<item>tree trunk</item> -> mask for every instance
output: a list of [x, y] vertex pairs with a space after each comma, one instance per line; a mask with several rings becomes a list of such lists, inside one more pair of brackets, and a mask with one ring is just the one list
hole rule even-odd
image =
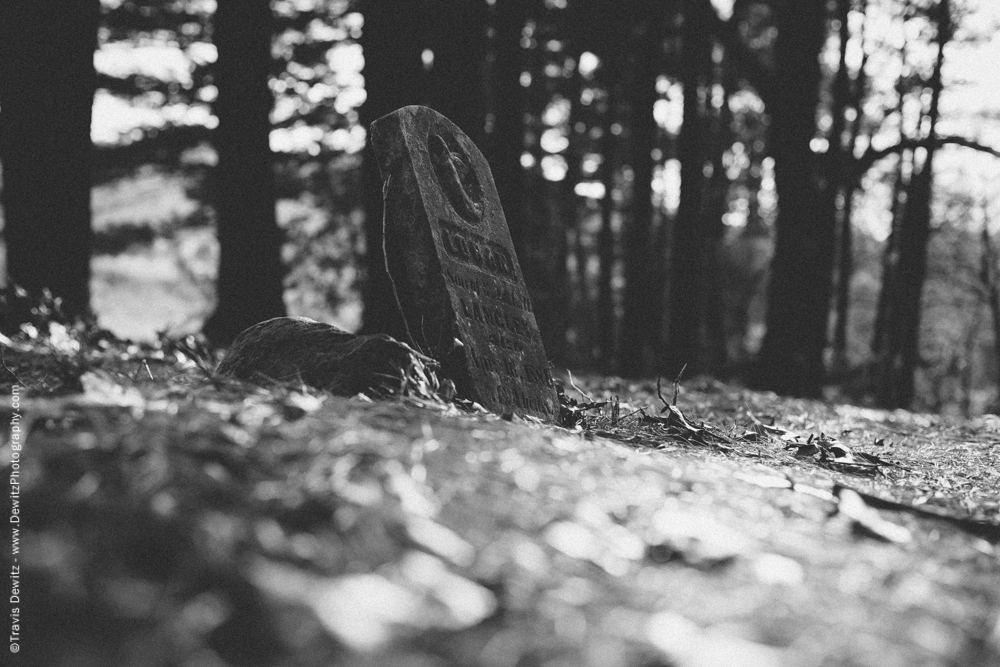
[[706, 251], [709, 239], [703, 214], [703, 198], [705, 187], [704, 169], [707, 149], [705, 110], [702, 101], [709, 92], [708, 74], [712, 68], [709, 12], [715, 11], [707, 0], [682, 0], [683, 17], [681, 67], [681, 80], [683, 87], [683, 122], [678, 140], [677, 152], [681, 165], [680, 199], [673, 231], [671, 262], [669, 329], [663, 371], [670, 377], [675, 377], [686, 364], [692, 373], [703, 372], [707, 363], [707, 310], [708, 302]]
[[[89, 314], [90, 263], [92, 242], [90, 196], [92, 169], [91, 116], [96, 79], [93, 61], [99, 15], [98, 0], [76, 0], [64, 3], [50, 0], [0, 2], [0, 159], [3, 165], [2, 205], [4, 209], [8, 280], [37, 296], [46, 289], [62, 301], [63, 312], [72, 316]], [[17, 329], [19, 316], [2, 323], [5, 329]]]
[[274, 100], [268, 82], [271, 63], [272, 15], [268, 0], [246, 2], [220, 0], [214, 18], [213, 39], [217, 48], [216, 81], [218, 96], [213, 107], [220, 123], [213, 136], [219, 160], [214, 170], [215, 205], [220, 253], [216, 309], [204, 326], [204, 333], [214, 344], [227, 345], [244, 329], [251, 325], [286, 313], [283, 297], [284, 268], [280, 258], [282, 237], [276, 222], [274, 179], [269, 137], [271, 128], [270, 115]]
[[431, 106], [457, 125], [480, 147], [484, 146], [486, 111], [486, 67], [488, 6], [485, 0], [464, 0], [458, 3], [447, 0], [434, 0], [432, 7], [434, 36], [432, 46], [434, 57], [430, 78]]
[[[838, 222], [839, 238], [836, 303], [833, 350], [834, 368], [846, 371], [849, 365], [848, 348], [848, 333], [850, 313], [851, 283], [854, 272], [853, 241], [854, 235], [852, 221], [854, 196], [859, 189], [858, 180], [846, 176], [841, 170], [839, 182], [843, 201]], [[861, 130], [863, 116], [862, 103], [867, 86], [866, 66], [868, 57], [866, 53], [862, 58], [858, 73], [850, 86], [850, 107], [856, 112], [850, 127], [847, 145], [842, 152], [843, 164], [847, 164], [854, 156]], [[846, 71], [849, 10], [853, 0], [840, 0], [841, 38], [840, 71]], [[862, 12], [867, 10], [867, 0], [862, 3]]]
[[570, 318], [569, 288], [567, 272], [568, 243], [560, 212], [560, 182], [546, 180], [542, 166], [547, 155], [541, 144], [541, 136], [547, 128], [542, 117], [554, 91], [545, 67], [561, 56], [547, 51], [544, 45], [549, 38], [555, 10], [541, 0], [532, 0], [528, 6], [528, 18], [533, 28], [530, 36], [534, 47], [527, 50], [530, 85], [525, 89], [526, 109], [525, 117], [529, 123], [525, 131], [527, 147], [534, 165], [526, 174], [526, 204], [528, 224], [523, 229], [525, 254], [521, 257], [521, 267], [528, 285], [540, 334], [549, 358], [559, 365], [566, 365], [566, 344]]
[[[914, 167], [913, 151], [902, 151], [899, 156], [890, 209], [891, 228], [883, 250], [881, 287], [877, 304], [871, 347], [872, 355], [878, 368], [884, 365], [888, 323], [891, 320], [895, 297], [899, 251], [900, 228], [902, 219], [903, 199], [908, 187], [908, 171], [911, 175]], [[877, 371], [875, 376], [880, 376], [881, 372]]]
[[602, 159], [597, 175], [605, 189], [600, 204], [600, 225], [596, 241], [599, 266], [596, 290], [594, 348], [600, 370], [610, 374], [616, 367], [617, 339], [616, 335], [618, 320], [616, 312], [613, 279], [616, 268], [617, 243], [614, 219], [618, 213], [615, 198], [621, 141], [615, 131], [620, 115], [625, 67], [622, 45], [628, 33], [628, 21], [621, 8], [610, 3], [579, 3], [577, 32], [586, 35], [583, 42], [600, 58], [597, 85], [606, 91], [606, 99], [596, 101], [601, 136], [597, 147]]
[[915, 374], [920, 358], [919, 351], [923, 288], [926, 281], [928, 247], [931, 230], [931, 208], [933, 189], [933, 163], [936, 152], [935, 142], [941, 93], [943, 88], [942, 73], [945, 46], [952, 36], [949, 0], [942, 0], [939, 9], [940, 13], [937, 40], [938, 52], [930, 82], [931, 100], [927, 114], [929, 142], [921, 168], [911, 179], [900, 232], [898, 274], [896, 280], [895, 314], [887, 324], [886, 364], [878, 392], [879, 404], [885, 407], [910, 407], [915, 396]]
[[[360, 110], [360, 120], [365, 129], [369, 130], [371, 123], [384, 115], [404, 106], [425, 103], [425, 77], [421, 56], [422, 48], [421, 29], [423, 14], [421, 3], [413, 0], [364, 0], [360, 6], [365, 20], [361, 40], [365, 61], [364, 71], [366, 99]], [[362, 286], [363, 316], [362, 333], [387, 333], [405, 339], [405, 326], [397, 308], [385, 265], [383, 246], [383, 217], [382, 184], [375, 158], [368, 147], [363, 156], [362, 176], [365, 218], [365, 274]]]
[[718, 79], [721, 83], [723, 93], [721, 103], [712, 122], [710, 155], [712, 170], [702, 207], [702, 217], [708, 240], [702, 248], [703, 265], [702, 272], [706, 275], [705, 282], [707, 290], [705, 324], [705, 372], [718, 377], [728, 372], [729, 358], [727, 342], [723, 280], [719, 261], [722, 242], [726, 232], [723, 219], [729, 208], [728, 196], [731, 184], [725, 165], [725, 153], [733, 145], [732, 114], [729, 104], [730, 96], [737, 85], [731, 53], [725, 53], [721, 62], [717, 65]]
[[771, 264], [765, 337], [753, 381], [759, 386], [785, 394], [801, 396], [818, 396], [822, 387], [834, 248], [834, 221], [830, 211], [822, 209], [823, 193], [818, 180], [816, 159], [809, 145], [816, 131], [815, 115], [820, 83], [819, 53], [826, 39], [825, 4], [822, 0], [802, 0], [783, 5], [778, 16], [778, 37], [775, 44], [776, 85], [770, 110], [771, 120], [770, 144], [775, 163], [775, 179], [778, 198], [777, 234], [775, 254]]
[[616, 53], [608, 51], [604, 61], [603, 78], [608, 91], [607, 105], [603, 112], [601, 125], [602, 135], [600, 146], [603, 159], [600, 168], [601, 181], [604, 187], [604, 196], [601, 202], [601, 223], [598, 238], [599, 270], [597, 295], [597, 331], [596, 346], [601, 372], [608, 373], [617, 366], [616, 360], [617, 322], [613, 284], [615, 268], [617, 243], [613, 219], [616, 214], [615, 197], [619, 142], [613, 130], [618, 117], [620, 79], [622, 72], [621, 62]]
[[653, 107], [657, 98], [656, 79], [659, 74], [663, 48], [663, 20], [653, 3], [636, 3], [638, 21], [633, 30], [632, 63], [632, 80], [628, 90], [631, 119], [629, 143], [630, 160], [633, 176], [631, 201], [622, 236], [622, 258], [625, 281], [618, 356], [621, 374], [634, 377], [650, 372], [662, 314], [660, 305], [657, 301], [653, 273], [653, 263], [659, 260], [651, 253], [653, 212], [651, 196], [654, 164], [651, 154], [657, 135], [657, 126], [653, 116]]
[[[991, 317], [994, 352], [998, 363], [1000, 363], [1000, 282], [997, 275], [997, 255], [989, 232], [988, 219], [984, 214], [984, 221], [981, 233], [981, 243], [982, 247], [980, 276]], [[997, 378], [997, 390], [998, 400], [1000, 400], [1000, 374]]]
[[[526, 63], [521, 45], [522, 34], [527, 18], [527, 0], [498, 0], [493, 7], [494, 43], [494, 57], [490, 79], [492, 96], [490, 128], [485, 141], [485, 153], [489, 160], [514, 247], [527, 281], [528, 268], [525, 264], [527, 256], [526, 242], [525, 175], [521, 160], [524, 149], [524, 118], [525, 98], [521, 78]], [[529, 281], [528, 287], [531, 294], [532, 286]]]
[[582, 87], [582, 79], [578, 68], [580, 52], [579, 41], [571, 37], [568, 53], [574, 62], [573, 71], [565, 88], [571, 107], [568, 123], [569, 144], [564, 154], [567, 164], [566, 176], [560, 183], [560, 210], [562, 221], [562, 231], [564, 236], [571, 234], [573, 241], [572, 250], [575, 269], [574, 275], [568, 276], [569, 297], [571, 304], [570, 325], [573, 335], [567, 342], [566, 363], [579, 367], [581, 361], [590, 358], [593, 324], [590, 317], [593, 311], [588, 295], [587, 266], [588, 251], [583, 237], [583, 221], [580, 214], [580, 199], [575, 190], [582, 177], [580, 145], [583, 139], [582, 133], [575, 131], [581, 115], [580, 95]]

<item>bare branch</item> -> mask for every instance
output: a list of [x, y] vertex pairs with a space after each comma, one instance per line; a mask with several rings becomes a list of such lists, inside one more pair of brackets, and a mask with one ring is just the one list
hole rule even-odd
[[903, 139], [898, 143], [888, 147], [877, 150], [870, 148], [859, 158], [855, 160], [853, 169], [855, 176], [859, 178], [878, 161], [890, 155], [906, 150], [931, 147], [938, 148], [944, 145], [949, 144], [962, 146], [1000, 158], [1000, 150], [960, 136], [943, 136], [932, 140], [928, 138], [920, 139]]

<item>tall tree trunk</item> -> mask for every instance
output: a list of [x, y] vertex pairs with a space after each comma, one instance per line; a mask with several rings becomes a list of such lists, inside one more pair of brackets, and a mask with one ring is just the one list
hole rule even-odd
[[490, 78], [492, 101], [484, 152], [489, 160], [514, 247], [526, 279], [530, 294], [533, 286], [528, 279], [526, 236], [527, 219], [524, 195], [526, 178], [521, 160], [524, 149], [524, 121], [525, 97], [521, 79], [526, 64], [521, 42], [528, 11], [528, 0], [499, 0], [493, 5], [494, 56]]
[[608, 92], [606, 107], [602, 112], [600, 150], [603, 159], [600, 168], [601, 181], [604, 187], [604, 196], [601, 202], [601, 222], [598, 240], [599, 269], [596, 312], [597, 330], [596, 347], [601, 371], [609, 374], [616, 366], [617, 316], [615, 310], [613, 279], [615, 269], [617, 244], [613, 218], [616, 214], [615, 197], [619, 142], [613, 128], [618, 118], [622, 69], [618, 49], [612, 47], [600, 51], [603, 58], [602, 77]]
[[703, 101], [709, 93], [708, 74], [712, 68], [711, 55], [710, 12], [715, 12], [708, 0], [682, 0], [683, 17], [681, 67], [681, 79], [683, 87], [683, 122], [678, 140], [678, 156], [681, 166], [680, 200], [674, 225], [671, 264], [669, 328], [663, 371], [672, 378], [686, 365], [694, 373], [705, 371], [707, 348], [707, 282], [710, 278], [704, 262], [709, 238], [703, 216], [704, 172], [707, 148], [705, 109]]
[[816, 131], [815, 115], [820, 83], [819, 53], [826, 39], [825, 4], [822, 0], [801, 0], [784, 4], [778, 16], [778, 35], [775, 45], [776, 82], [771, 112], [770, 144], [775, 161], [775, 179], [778, 198], [777, 234], [775, 254], [771, 264], [765, 337], [753, 380], [760, 386], [785, 394], [818, 397], [822, 386], [830, 300], [834, 246], [834, 221], [830, 211], [822, 209], [823, 194], [817, 175], [817, 163], [809, 144]]
[[628, 93], [631, 119], [629, 144], [630, 160], [633, 175], [631, 200], [622, 236], [622, 258], [625, 281], [618, 356], [621, 374], [633, 377], [650, 372], [662, 314], [656, 295], [653, 273], [653, 263], [658, 260], [651, 251], [653, 212], [651, 187], [654, 163], [651, 153], [656, 141], [657, 126], [653, 116], [653, 107], [657, 98], [656, 79], [659, 74], [663, 48], [663, 19], [654, 2], [638, 2], [635, 6], [638, 21], [634, 28], [631, 69], [632, 75]]
[[[364, 0], [360, 6], [365, 20], [361, 40], [365, 61], [364, 69], [366, 100], [360, 110], [360, 120], [365, 129], [369, 130], [371, 123], [384, 115], [404, 106], [425, 103], [426, 92], [425, 75], [421, 58], [422, 48], [422, 21], [424, 14], [421, 3], [413, 0]], [[366, 333], [383, 332], [405, 339], [405, 326], [396, 305], [384, 260], [382, 183], [374, 156], [368, 147], [363, 158], [362, 174], [365, 218], [365, 274], [362, 286], [363, 316], [362, 331]]]
[[845, 100], [841, 114], [848, 108], [854, 109], [855, 115], [850, 125], [847, 144], [838, 157], [841, 165], [836, 171], [838, 189], [842, 198], [842, 204], [838, 221], [839, 236], [835, 304], [835, 317], [833, 341], [833, 366], [840, 371], [846, 370], [849, 364], [848, 353], [848, 327], [850, 311], [851, 283], [854, 271], [852, 214], [854, 198], [859, 186], [856, 180], [845, 176], [843, 168], [854, 155], [861, 129], [863, 114], [861, 104], [867, 84], [865, 69], [868, 55], [864, 55], [854, 82], [848, 82], [847, 63], [847, 45], [850, 37], [849, 26], [849, 11], [854, 0], [839, 0], [840, 38], [840, 54], [836, 93], [850, 98], [849, 103]]
[[843, 192], [843, 205], [839, 222], [839, 238], [834, 330], [833, 339], [833, 364], [835, 368], [842, 371], [847, 370], [849, 364], [848, 351], [848, 330], [851, 294], [850, 288], [854, 270], [854, 245], [852, 219], [853, 201], [856, 189], [852, 187], [846, 187]]
[[[90, 257], [92, 244], [90, 194], [92, 170], [91, 115], [96, 78], [93, 62], [99, 14], [98, 0], [74, 0], [70, 2], [37, 0], [0, 2], [0, 159], [3, 165], [2, 205], [4, 209], [8, 280], [37, 295], [45, 288], [60, 299], [67, 315], [82, 315], [89, 312]], [[16, 328], [20, 321], [4, 322], [4, 328]]]
[[833, 216], [837, 218], [837, 195], [843, 197], [838, 221], [839, 239], [835, 301], [835, 318], [833, 342], [833, 352], [834, 366], [838, 369], [846, 365], [846, 319], [849, 301], [850, 270], [853, 250], [848, 198], [852, 195], [847, 190], [844, 168], [848, 155], [844, 145], [844, 135], [846, 127], [846, 111], [850, 104], [851, 87], [847, 63], [848, 44], [850, 39], [849, 12], [853, 0], [837, 0], [836, 16], [838, 21], [839, 53], [838, 69], [833, 82], [831, 113], [832, 121], [826, 163], [826, 206], [832, 209]]
[[605, 98], [596, 97], [594, 111], [601, 135], [596, 147], [602, 158], [597, 175], [604, 188], [604, 195], [600, 202], [600, 224], [596, 239], [596, 252], [599, 265], [592, 318], [595, 328], [592, 345], [601, 372], [610, 373], [616, 366], [616, 341], [617, 319], [613, 281], [617, 258], [617, 246], [615, 218], [618, 214], [615, 196], [619, 163], [621, 107], [623, 84], [625, 80], [625, 52], [622, 48], [630, 28], [629, 17], [618, 4], [603, 2], [593, 3], [575, 3], [572, 16], [577, 20], [574, 30], [584, 47], [597, 55], [600, 61], [595, 84], [606, 92]]
[[706, 372], [715, 376], [720, 376], [728, 371], [729, 359], [726, 330], [723, 282], [719, 264], [721, 245], [726, 231], [723, 219], [729, 207], [728, 196], [731, 184], [725, 165], [725, 153], [733, 145], [732, 114], [729, 104], [730, 96], [737, 85], [730, 53], [725, 53], [722, 60], [717, 66], [717, 77], [721, 84], [723, 93], [721, 103], [712, 122], [710, 155], [712, 171], [707, 186], [702, 216], [708, 240], [703, 246], [702, 253], [707, 293], [705, 322], [706, 338]]
[[543, 166], [547, 154], [541, 145], [541, 138], [546, 128], [543, 117], [554, 90], [546, 72], [547, 66], [560, 55], [551, 56], [545, 47], [556, 11], [541, 0], [531, 0], [528, 6], [528, 19], [533, 29], [530, 36], [533, 47], [527, 50], [530, 85], [526, 89], [526, 118], [531, 120], [526, 132], [528, 147], [534, 166], [526, 175], [528, 223], [523, 230], [525, 254], [520, 261], [530, 292], [541, 337], [549, 358], [558, 364], [566, 365], [566, 346], [570, 317], [569, 288], [567, 270], [568, 245], [560, 209], [560, 183], [546, 179]]
[[274, 176], [269, 138], [271, 129], [270, 116], [273, 100], [268, 81], [271, 62], [272, 16], [269, 0], [238, 1], [220, 0], [214, 18], [213, 39], [217, 48], [216, 83], [219, 90], [214, 109], [220, 123], [213, 136], [219, 160], [214, 170], [215, 204], [220, 254], [216, 309], [204, 326], [204, 333], [214, 344], [227, 345], [247, 326], [286, 313], [283, 297], [284, 268], [280, 257], [282, 237], [276, 222]]
[[431, 106], [451, 120], [480, 147], [484, 145], [486, 112], [486, 67], [488, 6], [485, 0], [465, 0], [458, 2], [447, 0], [433, 0], [432, 13], [434, 17], [432, 47], [434, 58], [430, 76]]
[[913, 151], [902, 151], [899, 155], [890, 208], [891, 227], [883, 250], [881, 287], [877, 303], [871, 349], [877, 367], [881, 368], [885, 362], [885, 351], [887, 344], [888, 322], [892, 319], [895, 298], [899, 252], [900, 229], [902, 220], [903, 200], [908, 187], [909, 177], [914, 168], [914, 158]]
[[569, 298], [571, 303], [570, 324], [572, 335], [567, 342], [567, 363], [577, 366], [590, 357], [591, 341], [593, 325], [590, 317], [593, 311], [588, 295], [587, 262], [589, 252], [584, 239], [583, 220], [580, 214], [580, 199], [575, 190], [582, 177], [580, 144], [584, 135], [576, 130], [581, 114], [580, 96], [582, 87], [582, 79], [578, 67], [581, 51], [578, 38], [570, 36], [569, 55], [574, 63], [571, 79], [566, 88], [571, 107], [568, 123], [568, 134], [569, 144], [564, 154], [567, 164], [566, 176], [560, 183], [560, 210], [564, 235], [571, 235], [573, 240], [572, 253], [575, 268], [574, 275], [568, 276]]
[[[900, 238], [905, 207], [904, 202], [911, 179], [916, 170], [915, 151], [905, 150], [899, 153], [890, 208], [890, 231], [883, 250], [881, 286], [877, 303], [871, 347], [874, 368], [871, 374], [871, 389], [878, 395], [881, 391], [879, 383], [890, 374], [890, 361], [888, 355], [890, 324], [894, 318], [896, 308]], [[902, 76], [896, 85], [897, 101], [896, 113], [899, 118], [899, 141], [906, 139], [905, 114], [906, 90]], [[904, 42], [899, 57], [901, 62], [905, 64], [907, 56], [907, 46]]]
[[[980, 276], [991, 318], [994, 352], [998, 363], [1000, 363], [1000, 281], [997, 274], [997, 255], [989, 232], [988, 217], [984, 216], [984, 221], [981, 233], [981, 259]], [[1000, 400], [1000, 373], [996, 379], [998, 400]]]
[[942, 74], [945, 46], [952, 36], [949, 0], [941, 0], [939, 7], [937, 46], [938, 52], [930, 82], [931, 98], [928, 113], [928, 144], [925, 158], [918, 172], [911, 178], [900, 234], [896, 305], [896, 313], [888, 324], [888, 345], [885, 351], [888, 360], [878, 393], [879, 403], [886, 407], [911, 407], [915, 394], [915, 374], [920, 358], [919, 351], [923, 288], [926, 281], [928, 247], [931, 230], [931, 208], [933, 189], [933, 163], [936, 152], [937, 123], [940, 115], [939, 104], [943, 87]]

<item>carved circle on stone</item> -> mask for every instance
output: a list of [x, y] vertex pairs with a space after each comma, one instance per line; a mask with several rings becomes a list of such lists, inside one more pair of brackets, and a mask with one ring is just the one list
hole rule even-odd
[[471, 224], [480, 223], [482, 216], [484, 194], [470, 157], [463, 147], [452, 137], [431, 132], [427, 141], [428, 150], [438, 184], [456, 213], [465, 221]]

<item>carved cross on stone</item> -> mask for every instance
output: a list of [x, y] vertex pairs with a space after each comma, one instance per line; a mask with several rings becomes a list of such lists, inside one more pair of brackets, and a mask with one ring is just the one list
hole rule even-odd
[[383, 180], [385, 206], [383, 239], [386, 265], [406, 330], [396, 333], [418, 350], [440, 361], [443, 374], [454, 381], [459, 395], [471, 399], [498, 413], [514, 413], [552, 419], [558, 415], [558, 402], [535, 319], [488, 163], [473, 142], [454, 124], [432, 109], [409, 105], [377, 120], [371, 127], [372, 143]]

